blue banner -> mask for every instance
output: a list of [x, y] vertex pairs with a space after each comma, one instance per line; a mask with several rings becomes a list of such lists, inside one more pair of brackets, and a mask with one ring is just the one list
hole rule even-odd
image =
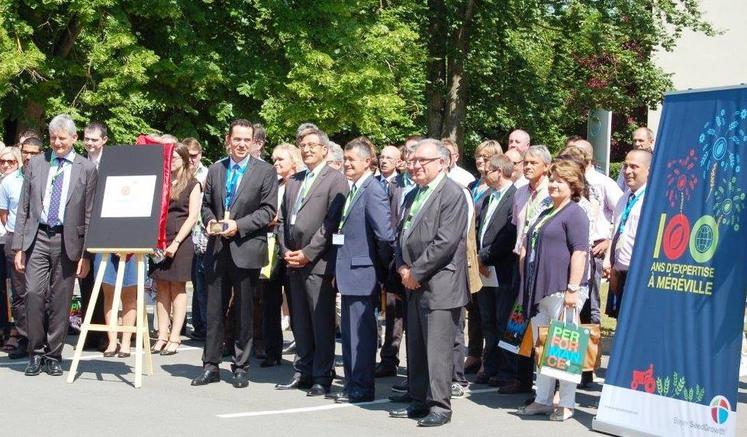
[[740, 356], [747, 281], [747, 169], [743, 168], [741, 153], [747, 149], [747, 87], [685, 92], [666, 96], [653, 161], [608, 369], [594, 429], [615, 434], [635, 432], [656, 435], [735, 435]]

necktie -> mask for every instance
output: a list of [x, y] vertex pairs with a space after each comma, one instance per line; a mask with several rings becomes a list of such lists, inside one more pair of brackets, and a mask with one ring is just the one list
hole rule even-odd
[[241, 168], [238, 163], [234, 165], [229, 173], [229, 177], [227, 179], [226, 192], [225, 205], [225, 209], [228, 210], [232, 204], [236, 189], [238, 179], [241, 174]]
[[343, 225], [349, 214], [350, 208], [358, 188], [354, 183], [346, 198], [346, 200], [344, 205], [343, 212], [338, 230], [342, 228]]
[[59, 210], [61, 202], [64, 174], [63, 169], [65, 160], [67, 159], [58, 157], [59, 158], [54, 158], [58, 161], [58, 166], [52, 180], [52, 188], [49, 207], [49, 211], [47, 219], [47, 224], [50, 226], [56, 226], [62, 224], [59, 215]]
[[386, 194], [389, 195], [389, 184], [387, 180], [387, 179], [382, 176], [380, 180], [379, 181], [383, 187]]

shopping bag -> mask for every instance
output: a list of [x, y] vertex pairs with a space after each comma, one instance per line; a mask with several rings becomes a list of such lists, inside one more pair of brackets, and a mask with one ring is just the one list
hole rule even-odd
[[539, 363], [540, 373], [557, 379], [580, 384], [590, 336], [589, 329], [573, 323], [565, 323], [565, 316], [564, 321], [552, 320], [545, 332], [542, 352]]
[[[583, 371], [592, 371], [598, 369], [601, 365], [601, 333], [600, 326], [596, 324], [582, 324], [581, 327], [589, 330], [589, 339], [583, 366]], [[541, 325], [538, 329], [538, 338], [533, 347], [535, 354], [535, 363], [540, 367], [540, 361], [543, 354], [544, 346], [545, 341], [549, 327]], [[532, 334], [531, 325], [526, 335], [519, 351], [519, 355], [530, 356], [532, 346], [531, 341]]]
[[526, 357], [531, 357], [533, 350], [534, 345], [533, 338], [533, 334], [531, 320], [528, 325], [525, 333], [519, 348], [518, 355]]
[[516, 354], [518, 353], [529, 324], [529, 319], [524, 316], [523, 311], [523, 306], [517, 302], [513, 308], [512, 313], [509, 318], [506, 329], [503, 336], [500, 340], [498, 347]]

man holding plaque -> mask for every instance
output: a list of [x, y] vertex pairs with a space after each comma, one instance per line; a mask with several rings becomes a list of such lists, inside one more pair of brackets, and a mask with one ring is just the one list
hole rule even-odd
[[276, 215], [278, 184], [274, 168], [269, 164], [250, 156], [253, 142], [253, 126], [249, 121], [240, 119], [232, 122], [226, 137], [226, 146], [230, 156], [215, 163], [209, 167], [204, 190], [202, 214], [209, 238], [204, 257], [205, 276], [208, 284], [207, 303], [207, 332], [203, 356], [203, 372], [191, 382], [194, 387], [219, 381], [219, 365], [222, 360], [224, 333], [224, 317], [229, 296], [233, 290], [234, 345], [232, 352], [233, 387], [243, 388], [248, 385], [248, 371], [253, 332], [252, 325], [253, 304], [252, 299], [258, 284], [260, 270], [267, 261], [267, 251], [266, 228]]
[[279, 218], [279, 240], [282, 258], [287, 265], [292, 323], [296, 345], [297, 357], [294, 364], [295, 374], [290, 382], [276, 385], [278, 390], [307, 389], [307, 396], [321, 396], [329, 393], [333, 377], [335, 334], [335, 291], [332, 282], [337, 252], [332, 244], [332, 237], [340, 222], [342, 211], [349, 188], [348, 183], [343, 174], [325, 164], [330, 142], [326, 134], [314, 126], [299, 131], [296, 141], [307, 169], [294, 175], [288, 180]]
[[61, 357], [68, 328], [68, 315], [73, 292], [75, 277], [84, 278], [90, 269], [90, 258], [83, 251], [85, 237], [89, 222], [97, 180], [97, 172], [95, 164], [74, 152], [73, 146], [77, 139], [77, 131], [73, 120], [67, 115], [59, 115], [50, 120], [49, 129], [51, 150], [30, 160], [24, 168], [25, 175], [18, 207], [13, 242], [16, 271], [25, 272], [26, 290], [26, 320], [30, 359], [25, 371], [26, 376], [36, 376], [43, 370], [51, 376], [62, 376]]

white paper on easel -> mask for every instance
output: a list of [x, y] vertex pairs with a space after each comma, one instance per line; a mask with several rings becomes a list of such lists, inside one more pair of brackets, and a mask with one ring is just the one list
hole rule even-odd
[[148, 175], [146, 176], [110, 176], [106, 178], [102, 207], [101, 218], [107, 218], [150, 217], [152, 210], [153, 198], [155, 193], [156, 175]]
[[498, 287], [497, 273], [494, 266], [487, 266], [488, 272], [487, 276], [480, 274], [481, 281], [484, 287]]

